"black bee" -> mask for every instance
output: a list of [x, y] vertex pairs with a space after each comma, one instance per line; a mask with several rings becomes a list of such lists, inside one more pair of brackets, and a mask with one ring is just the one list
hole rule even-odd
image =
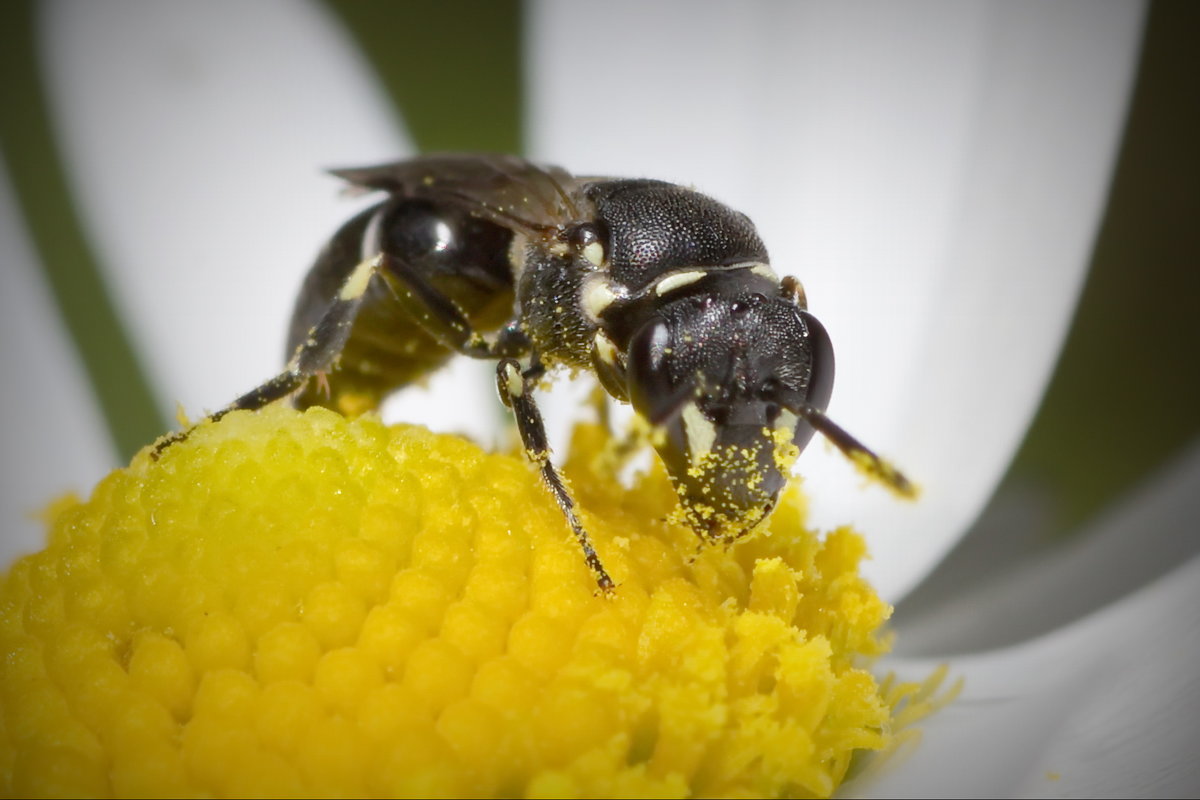
[[[729, 543], [750, 531], [770, 512], [787, 480], [787, 465], [817, 430], [868, 472], [902, 494], [912, 493], [910, 482], [824, 415], [833, 383], [833, 351], [824, 327], [808, 311], [800, 282], [777, 276], [750, 218], [695, 190], [657, 180], [577, 177], [509, 155], [430, 155], [370, 168], [333, 171], [358, 189], [384, 191], [387, 198], [348, 221], [325, 247], [304, 282], [291, 322], [286, 370], [209, 417], [214, 420], [235, 409], [255, 409], [290, 395], [301, 408], [321, 403], [350, 414], [378, 407], [385, 395], [425, 375], [456, 354], [496, 360], [499, 395], [514, 413], [524, 448], [559, 503], [602, 590], [613, 588], [555, 468], [533, 390], [547, 370], [559, 365], [593, 372], [609, 395], [630, 404], [656, 431], [652, 439], [677, 491], [685, 519], [704, 540]], [[185, 431], [159, 441], [155, 454], [187, 435]]]

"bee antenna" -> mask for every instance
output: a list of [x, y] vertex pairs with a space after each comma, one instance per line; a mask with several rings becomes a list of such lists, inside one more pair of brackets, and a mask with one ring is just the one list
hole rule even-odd
[[789, 403], [784, 406], [807, 422], [843, 453], [862, 473], [879, 482], [896, 494], [907, 499], [915, 499], [919, 493], [919, 488], [889, 462], [880, 457], [818, 409], [806, 403]]

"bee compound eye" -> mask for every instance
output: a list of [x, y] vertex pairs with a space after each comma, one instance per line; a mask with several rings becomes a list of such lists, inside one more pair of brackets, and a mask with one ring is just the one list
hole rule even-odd
[[827, 331], [817, 318], [806, 311], [799, 312], [807, 330], [807, 337], [811, 357], [807, 397], [808, 404], [822, 411], [827, 408], [832, 393], [835, 360], [831, 341]]

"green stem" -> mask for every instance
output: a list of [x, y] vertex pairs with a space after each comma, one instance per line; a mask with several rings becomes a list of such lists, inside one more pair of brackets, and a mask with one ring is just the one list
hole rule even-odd
[[61, 316], [88, 375], [114, 446], [124, 460], [167, 429], [150, 385], [85, 236], [68, 187], [46, 106], [36, 50], [34, 4], [25, 0], [0, 4], [0, 110], [0, 147], [33, 242]]

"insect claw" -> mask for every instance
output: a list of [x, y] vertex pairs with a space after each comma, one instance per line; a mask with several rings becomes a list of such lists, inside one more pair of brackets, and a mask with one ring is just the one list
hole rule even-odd
[[314, 376], [318, 388], [327, 400], [331, 398], [331, 388], [328, 379], [328, 373], [325, 371], [317, 371]]

